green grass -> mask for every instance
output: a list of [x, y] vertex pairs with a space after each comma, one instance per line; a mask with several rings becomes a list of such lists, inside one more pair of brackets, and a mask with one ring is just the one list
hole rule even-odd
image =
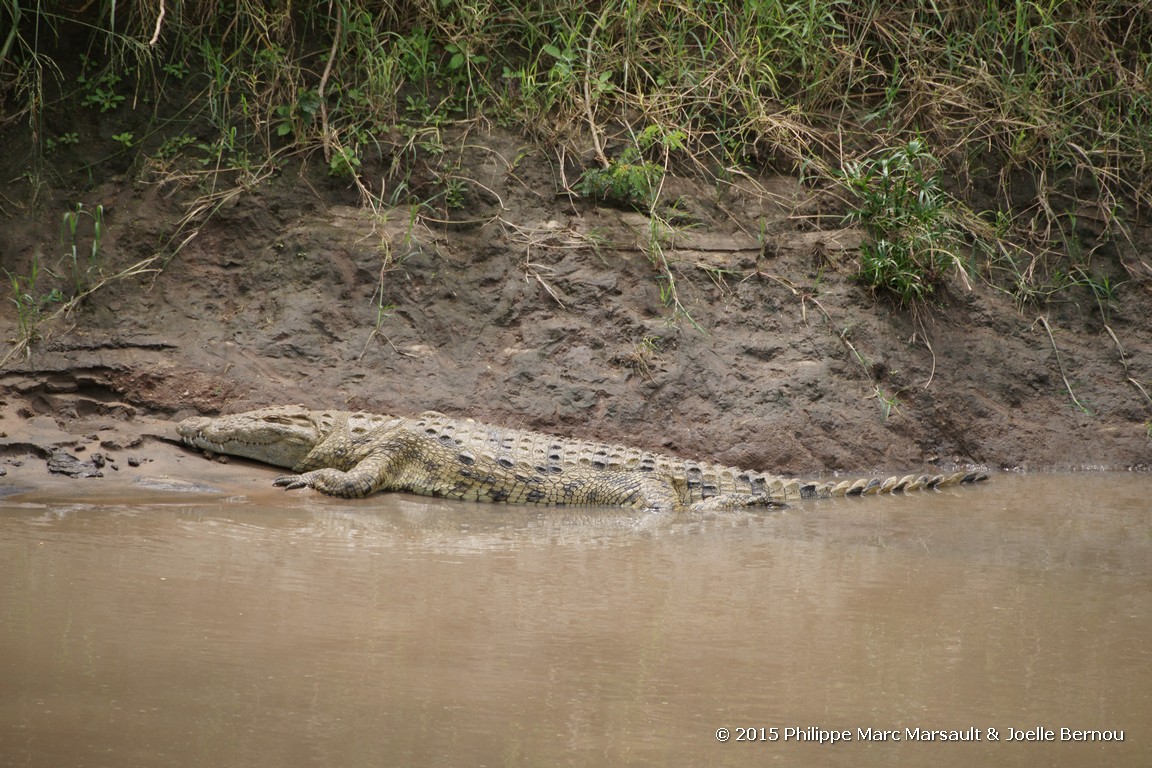
[[60, 240], [65, 249], [64, 261], [71, 279], [72, 291], [69, 298], [74, 298], [83, 294], [92, 283], [100, 278], [102, 241], [105, 233], [104, 210], [101, 204], [87, 209], [82, 203], [77, 203], [75, 207], [65, 212], [62, 217]]
[[14, 343], [13, 349], [4, 360], [13, 356], [17, 348], [25, 353], [32, 343], [40, 338], [40, 327], [45, 309], [49, 305], [60, 302], [63, 298], [58, 289], [53, 289], [49, 292], [44, 292], [41, 280], [42, 269], [37, 258], [33, 257], [28, 275], [16, 274], [4, 269], [11, 291], [10, 299], [15, 306], [16, 311], [18, 338]]
[[[185, 157], [236, 183], [249, 183], [291, 156], [317, 152], [333, 177], [373, 190], [358, 178], [370, 164], [387, 164], [393, 206], [435, 201], [442, 210], [462, 203], [461, 188], [421, 184], [410, 170], [416, 161], [428, 165], [431, 178], [454, 178], [443, 129], [483, 117], [589, 161], [575, 189], [592, 200], [654, 211], [661, 205], [659, 179], [671, 171], [724, 180], [734, 173], [797, 172], [815, 184], [840, 186], [846, 209], [870, 233], [859, 270], [862, 282], [907, 304], [928, 300], [954, 267], [968, 259], [960, 242], [975, 242], [978, 261], [966, 267], [1028, 304], [1066, 289], [1060, 275], [1080, 275], [1108, 294], [1088, 259], [1076, 256], [1070, 218], [1085, 208], [1094, 211], [1109, 236], [1121, 237], [1135, 212], [1152, 204], [1152, 19], [1121, 0], [1012, 1], [1000, 3], [824, 0], [704, 0], [523, 3], [510, 0], [411, 0], [383, 5], [356, 0], [296, 5], [201, 1], [165, 6], [98, 0], [80, 20], [64, 2], [0, 0], [0, 93], [7, 116], [25, 118], [39, 165], [73, 133], [53, 128], [64, 113], [83, 111], [108, 123], [114, 141], [169, 164]], [[166, 99], [188, 105], [177, 120], [126, 126], [130, 105], [164, 103]]]

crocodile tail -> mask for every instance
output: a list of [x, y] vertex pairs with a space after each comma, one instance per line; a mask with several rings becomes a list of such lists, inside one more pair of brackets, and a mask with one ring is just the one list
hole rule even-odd
[[886, 478], [865, 478], [852, 481], [830, 482], [823, 483], [788, 481], [784, 491], [786, 495], [791, 490], [801, 498], [822, 498], [908, 492], [922, 490], [929, 490], [963, 484], [968, 484], [988, 480], [989, 474], [983, 471], [971, 471], [942, 475], [907, 475], [903, 477], [894, 476]]

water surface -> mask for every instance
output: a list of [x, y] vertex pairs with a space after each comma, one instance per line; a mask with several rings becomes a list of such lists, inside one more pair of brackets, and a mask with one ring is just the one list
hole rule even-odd
[[[500, 507], [387, 495], [350, 503], [305, 492], [228, 496], [149, 491], [120, 498], [82, 498], [83, 481], [53, 492], [0, 497], [0, 766], [767, 765], [1149, 765], [1152, 753], [1152, 477], [1128, 474], [997, 476], [985, 486], [898, 497], [806, 502], [784, 512], [645, 525], [633, 513]], [[1061, 729], [1123, 732], [1123, 742], [1061, 741]], [[909, 729], [956, 731], [979, 742], [908, 741]], [[861, 729], [894, 730], [902, 741], [861, 741]], [[1053, 736], [1053, 741], [1009, 742], [1010, 729]], [[806, 739], [845, 730], [852, 740], [831, 744]]]

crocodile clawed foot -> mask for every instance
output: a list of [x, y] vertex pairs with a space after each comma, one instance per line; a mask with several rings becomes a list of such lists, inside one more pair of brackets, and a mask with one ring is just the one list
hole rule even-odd
[[273, 486], [282, 487], [286, 490], [291, 490], [310, 487], [310, 484], [304, 475], [286, 475], [277, 477], [273, 481]]

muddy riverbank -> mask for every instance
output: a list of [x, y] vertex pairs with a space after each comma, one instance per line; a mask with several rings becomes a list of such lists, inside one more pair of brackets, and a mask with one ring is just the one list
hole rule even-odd
[[[103, 205], [100, 271], [105, 275], [157, 254], [177, 230], [188, 240], [160, 271], [112, 283], [89, 296], [76, 312], [40, 327], [43, 338], [0, 370], [1, 430], [6, 462], [22, 461], [33, 447], [89, 445], [106, 428], [124, 445], [167, 429], [150, 421], [288, 402], [409, 414], [427, 410], [787, 473], [965, 465], [1024, 469], [1145, 468], [1152, 453], [1152, 283], [1147, 228], [1131, 246], [1107, 245], [1095, 263], [1118, 289], [1104, 307], [1087, 288], [1045, 306], [1021, 307], [987, 281], [954, 275], [937, 303], [913, 314], [871, 294], [852, 279], [859, 234], [820, 214], [828, 199], [788, 178], [772, 177], [715, 187], [669, 176], [665, 191], [680, 199], [684, 226], [661, 234], [671, 270], [656, 269], [644, 247], [651, 233], [647, 217], [555, 194], [567, 170], [525, 140], [497, 132], [475, 137], [460, 161], [467, 205], [443, 220], [405, 208], [371, 211], [359, 206], [357, 192], [305, 163], [289, 166], [219, 201], [215, 214], [196, 224], [185, 218], [201, 191], [130, 176], [32, 193], [19, 179], [6, 190], [0, 259], [9, 273], [27, 275], [34, 261], [61, 273], [60, 211]], [[9, 301], [0, 317], [2, 339], [19, 339], [18, 316]], [[668, 303], [671, 274], [684, 316]], [[144, 452], [155, 456], [175, 448], [155, 443]]]

